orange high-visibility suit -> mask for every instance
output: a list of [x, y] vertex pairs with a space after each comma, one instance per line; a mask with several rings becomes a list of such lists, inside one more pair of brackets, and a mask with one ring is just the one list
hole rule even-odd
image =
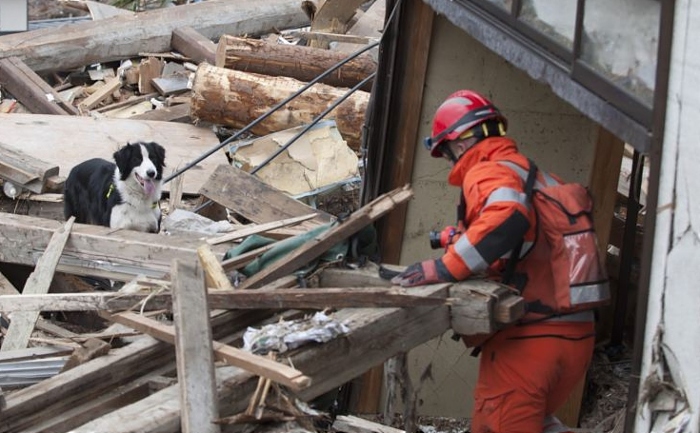
[[515, 172], [497, 161], [511, 161], [527, 170], [529, 165], [526, 157], [519, 153], [514, 142], [506, 137], [491, 137], [481, 141], [463, 155], [451, 170], [448, 180], [450, 184], [462, 187], [466, 204], [461, 235], [455, 238], [442, 257], [442, 261], [454, 280], [463, 280], [475, 274], [501, 275], [509, 253], [523, 237], [524, 242], [513, 283], [520, 289], [529, 307], [522, 324], [510, 327], [483, 341], [465, 338], [466, 345], [479, 345], [481, 349], [479, 376], [475, 392], [475, 402], [471, 432], [476, 433], [532, 433], [546, 431], [566, 431], [550, 426], [551, 415], [566, 399], [578, 381], [582, 379], [590, 363], [594, 346], [594, 324], [592, 311], [553, 317], [547, 306], [541, 303], [556, 289], [547, 273], [550, 258], [545, 242], [536, 242], [536, 216], [527, 201], [522, 180]]

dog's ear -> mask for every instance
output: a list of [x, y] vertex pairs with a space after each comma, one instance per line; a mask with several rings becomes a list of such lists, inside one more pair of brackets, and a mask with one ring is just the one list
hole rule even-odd
[[113, 158], [120, 172], [120, 176], [121, 180], [125, 180], [130, 173], [129, 164], [134, 145], [127, 143], [127, 145], [123, 147], [118, 150], [113, 154]]

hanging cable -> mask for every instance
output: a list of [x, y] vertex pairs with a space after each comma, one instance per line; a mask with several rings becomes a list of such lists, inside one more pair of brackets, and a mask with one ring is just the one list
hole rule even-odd
[[163, 182], [166, 183], [193, 167], [245, 133], [254, 127], [309, 88], [333, 72], [338, 68], [367, 51], [379, 45], [381, 38], [380, 41], [375, 42], [364, 47], [334, 65], [292, 94], [278, 103], [265, 113], [228, 138], [212, 148], [211, 149], [165, 178]]
[[275, 158], [283, 152], [314, 126], [329, 113], [365, 84], [376, 76], [376, 72], [371, 74], [346, 92], [346, 93], [337, 99], [300, 131], [286, 143], [278, 149], [264, 161], [249, 173], [251, 174], [255, 174]]
[[[385, 35], [387, 30], [398, 10], [402, 0], [398, 0], [394, 5], [391, 12], [386, 21], [379, 40], [360, 49], [349, 56], [345, 59], [332, 66], [327, 70], [302, 87], [297, 91], [274, 106], [261, 116], [257, 118], [246, 126], [211, 149], [165, 178], [163, 183], [167, 183], [204, 160], [257, 125], [293, 99], [343, 65], [367, 51], [380, 45]], [[200, 207], [206, 206], [206, 203]]]

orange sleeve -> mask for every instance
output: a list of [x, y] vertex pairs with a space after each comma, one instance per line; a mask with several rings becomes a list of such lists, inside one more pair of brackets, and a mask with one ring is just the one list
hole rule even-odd
[[494, 263], [511, 251], [528, 232], [534, 221], [534, 216], [530, 214], [522, 180], [514, 171], [496, 162], [484, 162], [471, 169], [465, 178], [463, 184], [463, 193], [466, 199], [466, 229], [455, 242], [448, 247], [442, 259], [448, 270], [455, 279], [462, 280], [474, 274], [484, 272]]

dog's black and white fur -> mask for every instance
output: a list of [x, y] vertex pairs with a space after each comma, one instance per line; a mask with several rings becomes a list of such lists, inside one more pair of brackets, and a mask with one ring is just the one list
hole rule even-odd
[[157, 143], [151, 142], [130, 143], [113, 153], [114, 163], [100, 158], [90, 159], [79, 164], [71, 170], [65, 183], [64, 198], [64, 214], [67, 219], [73, 215], [77, 223], [100, 225], [118, 229], [127, 229], [155, 233], [159, 232], [161, 214], [159, 203], [161, 195], [163, 170], [165, 166], [165, 149]]

